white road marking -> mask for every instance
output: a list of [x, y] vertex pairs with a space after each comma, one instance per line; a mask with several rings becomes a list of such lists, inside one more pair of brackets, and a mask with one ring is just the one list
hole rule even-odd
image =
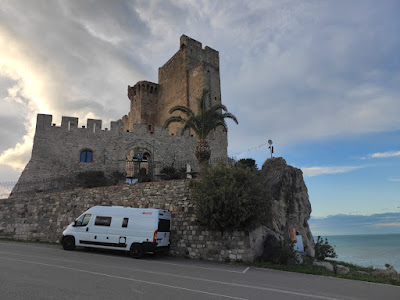
[[[329, 300], [340, 300], [337, 298], [327, 297], [313, 294], [303, 293], [285, 290], [274, 288], [255, 286], [241, 284], [235, 283], [231, 283], [206, 279], [199, 278], [187, 276], [183, 276], [172, 274], [160, 272], [147, 271], [139, 270], [134, 270], [147, 273], [159, 275], [166, 275], [180, 278], [213, 283], [224, 285], [246, 288], [253, 289], [269, 291], [286, 294], [288, 294], [307, 297], [310, 298]], [[163, 284], [155, 283], [134, 279], [116, 276], [103, 273], [94, 272], [85, 270], [55, 265], [23, 260], [15, 259], [0, 257], [0, 259], [23, 262], [48, 266], [78, 271], [94, 274], [102, 275], [117, 278], [124, 279], [146, 283], [157, 285], [168, 286]], [[188, 290], [191, 290], [191, 289], [184, 288], [172, 286], [169, 287]], [[230, 298], [235, 299], [243, 299], [229, 296], [221, 295], [221, 296]], [[200, 293], [206, 293], [206, 292], [194, 290]]]
[[231, 299], [242, 300], [249, 300], [245, 298], [234, 297], [222, 294], [212, 293], [199, 290], [192, 289], [176, 286], [159, 283], [142, 280], [125, 277], [112, 275], [108, 274], [90, 271], [85, 270], [81, 269], [67, 267], [43, 263], [23, 260], [0, 257], [2, 259], [11, 261], [15, 261], [34, 264], [63, 269], [80, 272], [96, 275], [110, 277], [110, 278], [121, 279], [130, 281], [143, 283], [153, 285], [161, 286], [176, 289], [185, 290], [191, 292], [205, 294], [213, 296], [217, 296]]
[[[349, 279], [337, 277], [333, 277], [321, 275], [310, 274], [297, 272], [291, 271], [287, 271], [275, 269], [263, 268], [254, 267], [254, 269], [265, 271], [276, 272], [290, 273], [295, 274], [301, 276], [313, 276], [329, 280], [331, 279], [348, 281], [353, 279]], [[400, 290], [400, 286], [393, 285], [389, 284], [374, 282], [365, 281], [361, 280], [352, 280], [364, 284], [372, 285], [389, 286], [392, 288], [399, 288]]]
[[[209, 270], [224, 272], [237, 273], [246, 273], [243, 271], [237, 271], [220, 268], [211, 268], [198, 266], [188, 265], [173, 263], [158, 261], [142, 259], [141, 261], [145, 261], [151, 263], [161, 264], [178, 266], [188, 268], [193, 268]], [[53, 250], [57, 251], [61, 251], [61, 249], [55, 249], [44, 247], [39, 247], [27, 245], [19, 245], [17, 246], [22, 246], [30, 248], [35, 248]], [[120, 259], [122, 258], [114, 257], [116, 256], [104, 255], [106, 256], [113, 259]], [[4, 243], [0, 243], [1, 244], [6, 244]]]
[[209, 270], [218, 271], [228, 272], [235, 273], [246, 273], [243, 271], [237, 271], [220, 268], [212, 268], [197, 266], [186, 265], [173, 263], [156, 261], [152, 260], [142, 260], [144, 261], [152, 263], [162, 264], [178, 266], [182, 267], [193, 268]]
[[250, 268], [251, 267], [247, 267], [242, 273], [246, 273]]

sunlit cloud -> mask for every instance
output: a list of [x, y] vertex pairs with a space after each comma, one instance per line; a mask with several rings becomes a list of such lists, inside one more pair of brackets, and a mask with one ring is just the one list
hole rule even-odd
[[400, 151], [393, 151], [389, 152], [375, 153], [371, 154], [371, 158], [382, 158], [395, 157], [400, 156]]
[[322, 175], [333, 174], [338, 174], [350, 172], [359, 169], [366, 167], [367, 166], [335, 166], [333, 167], [302, 167], [301, 170], [302, 170], [305, 177], [310, 177]]
[[365, 159], [382, 158], [387, 158], [396, 157], [400, 156], [400, 151], [389, 151], [385, 152], [380, 152], [374, 153], [364, 157], [361, 157], [361, 159]]

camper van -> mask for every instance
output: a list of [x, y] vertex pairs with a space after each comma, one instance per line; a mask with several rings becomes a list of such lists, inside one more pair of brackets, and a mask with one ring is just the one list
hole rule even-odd
[[136, 208], [117, 206], [94, 206], [85, 212], [80, 216], [63, 231], [63, 235], [60, 241], [65, 250], [72, 250], [76, 247], [88, 247], [129, 251], [130, 255], [135, 258], [140, 258], [144, 253], [148, 252], [152, 253], [169, 250], [171, 231], [171, 212], [161, 209], [152, 209]]

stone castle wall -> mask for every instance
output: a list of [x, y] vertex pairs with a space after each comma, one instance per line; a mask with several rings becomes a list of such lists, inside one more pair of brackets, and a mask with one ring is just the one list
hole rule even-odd
[[222, 235], [218, 232], [210, 232], [197, 225], [193, 204], [190, 198], [189, 185], [190, 180], [176, 180], [174, 181], [163, 181], [122, 186], [114, 186], [31, 196], [0, 199], [0, 237], [22, 240], [57, 242], [66, 226], [90, 207], [97, 205], [116, 205], [137, 207], [169, 209], [172, 213], [172, 230], [171, 251], [173, 255], [218, 261], [229, 260], [254, 260], [254, 255], [250, 248], [250, 238], [247, 232], [234, 232], [228, 235]]
[[[101, 120], [88, 120], [85, 128], [79, 128], [78, 118], [64, 117], [61, 126], [52, 126], [52, 116], [39, 114], [37, 118], [37, 124], [32, 153], [32, 157], [22, 173], [17, 185], [23, 185], [27, 182], [45, 180], [57, 177], [72, 176], [79, 172], [94, 170], [103, 171], [107, 177], [115, 171], [125, 173], [127, 155], [132, 150], [139, 152], [148, 152], [157, 164], [156, 175], [160, 173], [163, 166], [172, 164], [172, 154], [176, 155], [176, 161], [182, 162], [186, 161], [191, 162], [192, 167], [196, 168], [196, 160], [194, 153], [197, 141], [197, 137], [191, 137], [187, 131], [184, 135], [170, 135], [168, 130], [161, 127], [155, 127], [150, 130], [147, 125], [135, 125], [132, 131], [125, 132], [121, 121], [111, 123], [110, 129], [101, 129]], [[216, 136], [212, 135], [208, 140], [210, 144], [212, 153], [211, 159], [227, 157], [227, 143], [226, 132], [218, 130]], [[94, 160], [90, 163], [80, 162], [80, 153], [84, 150], [92, 150]]]

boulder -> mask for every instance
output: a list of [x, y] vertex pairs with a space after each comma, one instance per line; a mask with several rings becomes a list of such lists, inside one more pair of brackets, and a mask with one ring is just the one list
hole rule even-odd
[[266, 160], [260, 170], [264, 186], [271, 192], [271, 202], [270, 219], [266, 225], [269, 228], [278, 233], [286, 239], [289, 239], [289, 228], [293, 226], [302, 237], [306, 254], [310, 256], [314, 257], [314, 242], [313, 237], [308, 225], [308, 221], [311, 213], [311, 205], [309, 199], [307, 188], [305, 184], [301, 170], [288, 165], [283, 158], [272, 158]]
[[383, 269], [378, 269], [372, 272], [371, 274], [374, 276], [388, 278], [398, 278], [398, 274], [394, 268], [390, 268], [385, 270]]
[[334, 272], [334, 269], [331, 263], [327, 262], [315, 261], [313, 263], [314, 266], [318, 266], [323, 267], [327, 270], [331, 272]]
[[357, 274], [364, 275], [370, 275], [370, 273], [363, 271], [356, 271]]
[[350, 273], [350, 269], [348, 267], [341, 265], [337, 265], [336, 264], [335, 269], [336, 274], [346, 274]]

